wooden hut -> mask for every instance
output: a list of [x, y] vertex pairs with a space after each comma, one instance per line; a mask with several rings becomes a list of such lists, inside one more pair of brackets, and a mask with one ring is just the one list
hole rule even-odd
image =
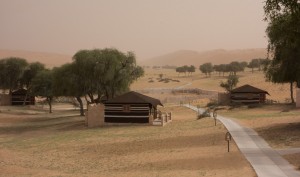
[[132, 91], [119, 96], [105, 102], [105, 114], [104, 116], [105, 122], [110, 123], [149, 123], [149, 119], [151, 115], [156, 115], [157, 105], [159, 105], [163, 106], [159, 99], [152, 98], [147, 96], [133, 91]]
[[11, 95], [11, 105], [23, 105], [25, 99], [25, 105], [34, 105], [35, 103], [35, 97], [33, 96], [27, 95], [27, 90], [25, 89], [19, 89], [17, 90], [12, 92]]
[[266, 94], [270, 95], [269, 94], [267, 91], [254, 87], [250, 85], [244, 85], [242, 86], [232, 90], [231, 93], [231, 97], [230, 95], [231, 102], [240, 103], [264, 103], [266, 99]]

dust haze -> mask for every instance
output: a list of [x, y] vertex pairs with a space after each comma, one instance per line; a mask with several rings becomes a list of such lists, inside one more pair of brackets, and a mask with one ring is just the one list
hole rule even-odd
[[263, 21], [263, 0], [229, 0], [225, 1], [195, 0], [174, 0], [170, 1], [164, 0], [129, 0], [125, 1], [119, 0], [110, 1], [106, 0], [90, 0], [86, 1], [80, 0], [69, 1], [65, 0], [28, 0], [24, 1], [12, 0], [0, 0], [0, 22], [1, 26], [0, 35], [0, 49], [33, 51], [38, 52], [48, 52], [62, 54], [71, 56], [80, 49], [85, 49], [113, 47], [123, 51], [134, 51], [138, 60], [143, 60], [180, 50], [186, 50], [203, 51], [217, 49], [231, 50], [235, 49], [266, 48], [267, 42], [265, 35], [266, 22]]

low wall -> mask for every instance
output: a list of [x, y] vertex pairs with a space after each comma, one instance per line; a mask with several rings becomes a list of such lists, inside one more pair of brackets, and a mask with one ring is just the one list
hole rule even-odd
[[230, 104], [230, 94], [228, 93], [218, 93], [218, 104], [222, 105], [226, 105]]
[[7, 106], [11, 105], [11, 95], [7, 94], [0, 94], [0, 106]]
[[95, 127], [100, 127], [104, 125], [104, 105], [102, 104], [95, 104], [93, 105], [88, 105], [88, 110], [85, 117], [86, 117], [85, 122], [86, 126], [90, 128]]
[[296, 108], [300, 108], [300, 88], [297, 88], [296, 91]]

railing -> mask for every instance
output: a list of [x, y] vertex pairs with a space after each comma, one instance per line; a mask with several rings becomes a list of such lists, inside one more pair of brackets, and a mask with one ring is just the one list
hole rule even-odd
[[170, 112], [165, 112], [163, 113], [159, 111], [157, 114], [157, 118], [156, 121], [154, 121], [153, 125], [157, 125], [158, 122], [159, 124], [159, 125], [163, 126], [167, 124], [168, 123], [172, 122], [172, 113]]

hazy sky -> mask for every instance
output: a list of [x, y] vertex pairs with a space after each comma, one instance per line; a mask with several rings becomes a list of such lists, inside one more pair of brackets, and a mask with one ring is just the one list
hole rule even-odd
[[86, 49], [114, 47], [123, 51], [134, 51], [139, 59], [149, 58], [182, 49], [202, 51], [206, 50], [219, 49], [265, 48], [267, 44], [265, 33], [266, 24], [263, 20], [263, 0], [0, 0], [0, 49], [9, 49], [52, 52], [72, 55], [80, 49]]

